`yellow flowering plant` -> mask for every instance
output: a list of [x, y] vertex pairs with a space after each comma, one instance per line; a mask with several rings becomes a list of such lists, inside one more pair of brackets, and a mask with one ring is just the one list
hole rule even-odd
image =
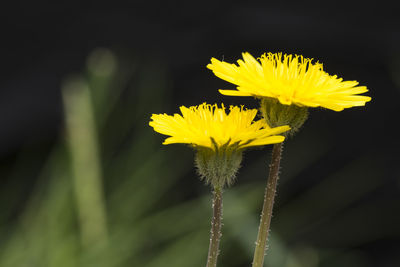
[[[267, 53], [256, 59], [247, 52], [242, 54], [243, 59], [238, 59], [237, 64], [227, 63], [213, 58], [207, 66], [216, 76], [237, 86], [236, 90], [219, 90], [220, 94], [231, 96], [251, 96], [260, 100], [260, 110], [266, 123], [272, 127], [277, 127], [288, 124], [291, 128], [290, 134], [295, 133], [303, 124], [308, 116], [308, 108], [320, 107], [336, 111], [341, 111], [347, 108], [362, 106], [372, 98], [368, 96], [359, 95], [369, 90], [364, 86], [359, 86], [358, 81], [345, 81], [335, 75], [330, 75], [324, 71], [322, 64], [300, 55], [290, 55], [279, 53]], [[282, 143], [277, 143], [273, 148], [268, 181], [265, 191], [263, 207], [253, 260], [253, 267], [262, 267], [265, 253], [278, 177], [282, 150]]]
[[261, 100], [260, 109], [269, 125], [276, 126], [290, 124], [292, 133], [298, 130], [307, 118], [309, 107], [320, 107], [337, 111], [356, 106], [363, 106], [372, 98], [359, 94], [369, 91], [365, 86], [359, 86], [357, 81], [345, 81], [335, 75], [330, 75], [324, 71], [322, 64], [300, 55], [290, 55], [279, 53], [270, 53], [262, 55], [258, 60], [247, 52], [242, 54], [243, 58], [237, 61], [237, 65], [225, 62], [212, 58], [211, 63], [206, 66], [218, 77], [238, 86], [235, 90], [218, 90], [222, 94], [232, 96], [252, 96]]
[[253, 96], [259, 98], [269, 97], [278, 99], [281, 104], [288, 105], [294, 104], [301, 107], [321, 107], [337, 111], [341, 111], [345, 108], [357, 106], [363, 106], [372, 98], [358, 94], [369, 91], [365, 86], [358, 86], [358, 81], [345, 81], [335, 75], [330, 75], [323, 70], [323, 65], [318, 62], [312, 63], [313, 59], [305, 58], [300, 55], [290, 55], [279, 53], [270, 53], [262, 55], [258, 60], [248, 53], [242, 53], [243, 59], [238, 60], [238, 65], [222, 62], [214, 58], [211, 59], [211, 63], [207, 67], [213, 71], [216, 76], [231, 83], [237, 85], [237, 90], [220, 90], [220, 94], [235, 96]]
[[280, 143], [284, 141], [285, 137], [280, 135], [290, 129], [288, 125], [272, 128], [263, 120], [253, 121], [258, 111], [254, 109], [247, 110], [242, 107], [230, 106], [228, 114], [225, 107], [203, 103], [197, 106], [193, 106], [188, 108], [184, 106], [180, 107], [181, 114], [168, 115], [166, 114], [153, 114], [149, 125], [157, 132], [169, 136], [163, 143], [165, 145], [176, 143], [190, 144], [196, 151], [196, 165], [200, 175], [207, 183], [212, 185], [213, 191], [213, 213], [210, 242], [207, 263], [207, 267], [216, 267], [219, 250], [219, 244], [221, 236], [222, 218], [222, 191], [225, 185], [231, 185], [242, 160], [242, 152], [249, 147]]
[[285, 137], [275, 135], [289, 130], [287, 126], [272, 128], [263, 120], [253, 121], [257, 114], [257, 110], [253, 109], [247, 110], [242, 107], [230, 106], [228, 115], [224, 105], [222, 104], [220, 109], [216, 104], [212, 105], [204, 103], [198, 106], [193, 106], [188, 108], [184, 106], [180, 107], [181, 114], [175, 114], [172, 116], [165, 114], [153, 114], [149, 125], [153, 127], [156, 132], [169, 136], [163, 143], [165, 145], [175, 143], [182, 143], [189, 144], [195, 147], [207, 148], [215, 151], [225, 146], [230, 147], [235, 146], [239, 150], [249, 147], [278, 143], [283, 141]]

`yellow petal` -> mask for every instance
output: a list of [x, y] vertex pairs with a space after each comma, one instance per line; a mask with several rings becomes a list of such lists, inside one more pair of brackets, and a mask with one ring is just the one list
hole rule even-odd
[[234, 90], [227, 90], [219, 89], [219, 92], [224, 95], [231, 96], [252, 96], [252, 95], [246, 92]]

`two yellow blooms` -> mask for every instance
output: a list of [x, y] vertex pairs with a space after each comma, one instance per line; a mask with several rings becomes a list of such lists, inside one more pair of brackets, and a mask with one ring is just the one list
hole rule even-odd
[[220, 108], [216, 105], [203, 104], [188, 108], [183, 106], [180, 108], [182, 115], [178, 114], [171, 116], [164, 114], [152, 115], [150, 125], [158, 132], [169, 136], [163, 144], [184, 143], [192, 145], [196, 150], [196, 163], [199, 173], [204, 180], [213, 187], [213, 214], [209, 250], [206, 267], [216, 267], [221, 234], [222, 218], [222, 192], [225, 185], [230, 185], [233, 181], [242, 159], [242, 151], [248, 147], [275, 144], [272, 152], [269, 176], [265, 193], [252, 267], [262, 267], [265, 253], [279, 171], [279, 167], [283, 141], [288, 134], [292, 134], [300, 128], [308, 116], [308, 107], [320, 107], [337, 111], [356, 106], [362, 106], [372, 98], [360, 94], [368, 91], [365, 86], [358, 86], [358, 81], [344, 81], [335, 75], [331, 76], [323, 70], [322, 64], [300, 56], [267, 53], [257, 60], [248, 53], [243, 53], [243, 59], [238, 60], [237, 65], [219, 61], [213, 57], [207, 67], [213, 71], [216, 76], [231, 83], [237, 85], [237, 90], [219, 90], [221, 94], [233, 96], [251, 96], [260, 99], [261, 120], [254, 121], [257, 110], [247, 110], [242, 107], [231, 106], [227, 114], [223, 103]]
[[[337, 111], [356, 106], [362, 106], [372, 98], [360, 94], [368, 91], [365, 86], [358, 86], [358, 81], [344, 81], [336, 75], [332, 76], [325, 72], [321, 63], [313, 63], [311, 59], [296, 55], [287, 55], [267, 53], [257, 60], [248, 53], [243, 53], [243, 59], [237, 61], [238, 65], [220, 61], [214, 58], [207, 67], [212, 70], [217, 77], [237, 85], [237, 90], [218, 90], [221, 94], [233, 96], [252, 96], [265, 102], [279, 100], [275, 102], [282, 107], [302, 108], [306, 110], [307, 107], [321, 107]], [[164, 144], [179, 143], [186, 143], [196, 147], [206, 147], [214, 150], [230, 141], [230, 145], [237, 144], [237, 150], [252, 146], [259, 146], [283, 142], [284, 136], [276, 136], [289, 130], [288, 126], [279, 127], [269, 120], [263, 120], [253, 121], [258, 110], [246, 110], [242, 108], [231, 106], [229, 114], [227, 114], [224, 105], [220, 108], [216, 105], [204, 104], [188, 108], [183, 106], [180, 108], [182, 115], [176, 114], [172, 116], [165, 114], [154, 114], [150, 123], [154, 130], [162, 134], [172, 136], [165, 140]], [[271, 112], [265, 111], [264, 118], [271, 116]], [[271, 129], [270, 125], [276, 127]]]

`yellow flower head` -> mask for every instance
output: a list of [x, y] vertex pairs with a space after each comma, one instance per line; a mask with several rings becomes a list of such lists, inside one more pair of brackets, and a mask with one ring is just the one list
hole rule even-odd
[[270, 144], [279, 143], [283, 141], [285, 137], [277, 135], [289, 130], [289, 126], [283, 126], [274, 128], [270, 128], [263, 120], [253, 121], [257, 113], [256, 109], [247, 110], [242, 107], [230, 106], [230, 110], [229, 114], [226, 113], [224, 105], [220, 108], [216, 105], [204, 104], [190, 107], [180, 106], [181, 115], [176, 113], [172, 116], [165, 114], [153, 114], [149, 125], [153, 127], [155, 131], [170, 137], [165, 140], [163, 144], [182, 143], [190, 144], [194, 146], [209, 148], [215, 150], [224, 146], [234, 146], [238, 149], [254, 146], [260, 146]]
[[264, 54], [257, 60], [247, 52], [242, 54], [243, 60], [238, 60], [238, 65], [222, 62], [214, 58], [211, 59], [211, 63], [206, 66], [213, 71], [216, 76], [238, 86], [236, 90], [219, 90], [221, 94], [235, 96], [252, 96], [260, 98], [270, 97], [278, 99], [281, 104], [288, 105], [294, 104], [298, 106], [315, 107], [322, 107], [336, 111], [341, 111], [345, 108], [349, 108], [355, 106], [363, 106], [372, 99], [367, 96], [357, 95], [368, 91], [365, 86], [358, 86], [358, 81], [345, 81], [335, 75], [331, 76], [323, 70], [323, 65], [317, 62], [313, 64], [312, 59], [305, 58], [300, 55], [290, 55], [279, 53], [272, 53]]

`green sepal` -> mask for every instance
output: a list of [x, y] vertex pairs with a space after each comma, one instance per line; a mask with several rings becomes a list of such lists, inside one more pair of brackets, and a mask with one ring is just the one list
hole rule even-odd
[[230, 140], [221, 146], [218, 145], [212, 137], [211, 139], [214, 146], [213, 150], [212, 148], [196, 146], [196, 152], [195, 161], [198, 172], [202, 180], [206, 181], [206, 184], [211, 184], [216, 189], [223, 189], [226, 185], [230, 186], [234, 181], [242, 160], [242, 150], [238, 148], [238, 143], [231, 144]]
[[281, 104], [278, 100], [274, 98], [270, 98], [266, 97], [261, 99], [260, 110], [265, 120], [270, 127], [275, 127], [287, 125], [291, 127], [290, 131], [286, 132], [285, 135], [292, 135], [297, 132], [304, 123], [308, 117], [308, 107], [301, 107], [294, 104], [288, 105]]

